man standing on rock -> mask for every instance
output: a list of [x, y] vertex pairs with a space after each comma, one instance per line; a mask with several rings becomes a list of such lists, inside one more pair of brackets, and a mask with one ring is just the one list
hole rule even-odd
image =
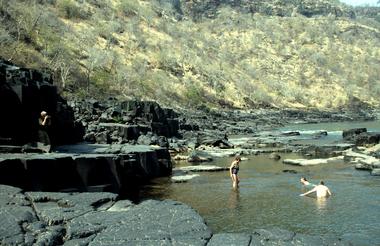
[[51, 124], [51, 116], [48, 115], [46, 111], [42, 111], [40, 114], [39, 121], [39, 125], [38, 136], [39, 140], [38, 141], [44, 144], [44, 149], [46, 152], [50, 152], [51, 143], [50, 138], [48, 132], [48, 128]]
[[314, 192], [316, 192], [317, 199], [318, 198], [324, 198], [332, 195], [332, 194], [328, 187], [324, 185], [324, 181], [320, 181], [319, 185], [316, 186], [311, 190], [302, 194], [300, 194], [300, 196], [304, 196], [310, 194]]

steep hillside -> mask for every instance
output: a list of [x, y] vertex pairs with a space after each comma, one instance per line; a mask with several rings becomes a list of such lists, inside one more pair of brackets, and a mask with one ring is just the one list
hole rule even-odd
[[67, 96], [85, 96], [133, 98], [157, 101], [167, 106], [246, 107], [303, 107], [334, 108], [344, 106], [358, 100], [376, 106], [380, 105], [380, 24], [373, 18], [355, 18], [355, 12], [347, 6], [335, 1], [290, 0], [286, 1], [210, 0], [205, 1], [175, 0], [54, 0], [14, 1], [0, 0], [0, 56], [19, 64], [35, 68], [49, 68], [54, 72], [56, 81]]

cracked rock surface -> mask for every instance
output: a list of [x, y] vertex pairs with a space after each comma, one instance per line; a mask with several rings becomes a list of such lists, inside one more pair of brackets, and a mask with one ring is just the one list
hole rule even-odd
[[0, 185], [0, 245], [131, 245], [205, 245], [211, 237], [212, 233], [198, 213], [187, 205], [170, 200], [162, 201], [148, 200], [136, 205], [126, 200], [117, 201], [117, 195], [105, 192], [95, 193], [66, 193], [32, 192], [22, 193], [21, 189], [8, 186]]
[[252, 229], [252, 233], [248, 234], [240, 233], [225, 233], [213, 234], [201, 216], [193, 209], [185, 204], [170, 200], [161, 201], [147, 200], [137, 205], [127, 200], [118, 200], [118, 195], [106, 192], [94, 193], [67, 193], [29, 192], [23, 193], [21, 189], [8, 186], [0, 185], [0, 245], [45, 246], [53, 245], [76, 246], [92, 246], [153, 245], [245, 245], [249, 246], [258, 245], [356, 245], [355, 243], [336, 238], [328, 238], [320, 236], [313, 236], [296, 233], [281, 229]]

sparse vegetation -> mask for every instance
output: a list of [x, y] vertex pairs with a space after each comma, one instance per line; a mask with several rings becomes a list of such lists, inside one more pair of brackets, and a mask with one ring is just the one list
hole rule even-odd
[[[314, 107], [327, 108], [344, 106], [354, 97], [373, 105], [380, 105], [380, 33], [378, 20], [361, 17], [356, 20], [332, 15], [308, 17], [295, 13], [290, 16], [275, 11], [268, 5], [262, 5], [263, 12], [275, 14], [270, 16], [220, 5], [211, 18], [200, 18], [202, 13], [187, 16], [179, 13], [179, 7], [157, 1], [129, 0], [56, 0], [12, 1], [0, 0], [0, 56], [29, 67], [51, 69], [54, 73], [56, 82], [66, 95], [107, 97], [111, 95], [126, 98], [137, 98], [155, 100], [170, 106], [253, 107], [265, 105], [295, 107]], [[193, 11], [200, 7], [193, 6]]]

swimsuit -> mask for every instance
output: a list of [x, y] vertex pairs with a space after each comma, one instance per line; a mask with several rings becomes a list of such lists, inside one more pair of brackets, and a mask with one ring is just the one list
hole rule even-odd
[[240, 168], [235, 166], [231, 168], [233, 169], [231, 170], [232, 172], [232, 174], [236, 174], [237, 176], [239, 169]]

